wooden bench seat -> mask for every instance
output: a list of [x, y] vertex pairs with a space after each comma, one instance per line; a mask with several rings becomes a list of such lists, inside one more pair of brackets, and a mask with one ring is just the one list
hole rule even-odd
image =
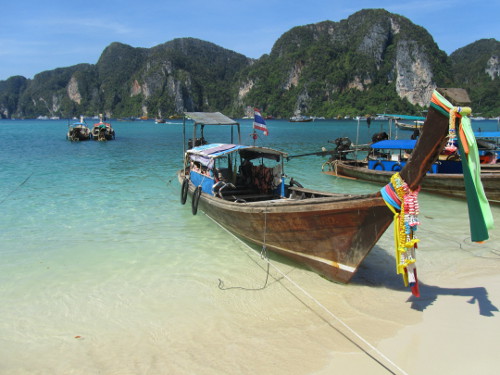
[[277, 197], [273, 194], [264, 194], [254, 193], [252, 194], [239, 194], [229, 195], [223, 194], [224, 199], [226, 200], [230, 200], [255, 201], [259, 201], [272, 199]]
[[223, 189], [222, 191], [222, 195], [225, 196], [230, 195], [228, 196], [234, 195], [238, 195], [236, 196], [243, 195], [254, 194], [258, 194], [258, 192], [254, 189], [235, 189], [237, 190], [231, 189]]

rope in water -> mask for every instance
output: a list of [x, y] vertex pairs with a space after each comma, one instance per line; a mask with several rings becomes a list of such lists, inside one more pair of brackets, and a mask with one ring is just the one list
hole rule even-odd
[[0, 201], [0, 205], [4, 203], [9, 197], [19, 189], [31, 178], [34, 173], [33, 171], [27, 178], [14, 189], [10, 192], [7, 195], [4, 199]]
[[[299, 285], [280, 269], [270, 262], [269, 258], [262, 258], [267, 262], [267, 266], [273, 267], [281, 276], [287, 280], [335, 320], [371, 350], [403, 375], [408, 375], [405, 371], [398, 366], [385, 355], [371, 344], [359, 334], [314, 297]], [[332, 326], [334, 328], [367, 355], [389, 372], [396, 375], [396, 373], [380, 360], [370, 353], [346, 334], [341, 332], [339, 329]], [[255, 253], [251, 247], [215, 220], [208, 215], [205, 215], [208, 217], [215, 223], [237, 240], [251, 250], [253, 255]]]
[[218, 286], [220, 290], [238, 289], [250, 291], [262, 290], [266, 288], [268, 283], [270, 272], [270, 262], [267, 253], [266, 241], [267, 227], [267, 211], [264, 211], [264, 233], [263, 244], [260, 255], [260, 258], [267, 261], [266, 279], [263, 286], [259, 288], [248, 288], [239, 286], [227, 287], [224, 286], [224, 282], [219, 278], [219, 284]]

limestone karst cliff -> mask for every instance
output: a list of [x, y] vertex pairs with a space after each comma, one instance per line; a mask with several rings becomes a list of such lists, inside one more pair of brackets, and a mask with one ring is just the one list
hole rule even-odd
[[429, 33], [406, 18], [380, 9], [361, 10], [340, 22], [327, 21], [293, 28], [278, 38], [269, 54], [255, 60], [205, 41], [191, 38], [176, 39], [151, 48], [136, 48], [120, 43], [113, 43], [104, 50], [96, 64], [82, 64], [39, 73], [32, 79], [13, 77], [0, 82], [0, 117], [36, 117], [40, 115], [67, 117], [104, 113], [109, 117], [149, 116], [162, 117], [185, 111], [223, 111], [232, 116], [243, 116], [246, 106], [258, 106], [266, 113], [278, 117], [288, 117], [299, 109], [304, 114], [331, 117], [340, 115], [388, 112], [416, 112], [427, 105], [432, 91], [436, 86], [458, 86], [470, 90], [472, 100], [480, 105], [475, 109], [485, 114], [498, 115], [500, 111], [499, 42], [493, 39], [476, 42], [447, 56], [437, 45]]

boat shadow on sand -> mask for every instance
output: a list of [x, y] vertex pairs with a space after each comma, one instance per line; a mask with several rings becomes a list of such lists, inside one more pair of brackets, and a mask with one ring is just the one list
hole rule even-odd
[[[495, 312], [500, 311], [489, 299], [487, 289], [483, 287], [461, 288], [445, 288], [427, 284], [420, 279], [419, 281], [420, 297], [416, 297], [412, 295], [409, 287], [404, 286], [401, 276], [396, 274], [395, 269], [395, 259], [381, 247], [376, 245], [368, 256], [360, 266], [357, 272], [345, 287], [349, 288], [349, 284], [355, 285], [384, 288], [410, 293], [407, 302], [411, 303], [410, 307], [415, 310], [419, 311], [423, 311], [434, 303], [441, 296], [447, 296], [470, 297], [466, 302], [470, 304], [478, 304], [480, 316], [493, 317]], [[283, 256], [269, 251], [267, 254], [269, 261], [280, 267], [280, 264], [291, 267], [290, 271], [283, 273], [288, 276], [292, 273], [294, 268], [308, 270], [307, 267]], [[281, 281], [285, 276], [271, 276], [268, 285]], [[245, 241], [241, 241], [255, 252], [260, 252], [260, 248]], [[266, 287], [248, 288], [238, 286], [237, 289], [260, 290]], [[264, 271], [266, 270], [262, 263], [254, 260], [254, 263]], [[248, 254], [252, 261], [255, 257]], [[235, 287], [229, 287], [230, 290]]]
[[421, 297], [417, 298], [412, 295], [407, 301], [411, 303], [411, 308], [418, 311], [423, 311], [435, 301], [437, 300], [438, 296], [451, 296], [472, 297], [466, 302], [470, 304], [474, 304], [477, 302], [479, 309], [479, 314], [483, 316], [492, 317], [494, 316], [493, 312], [499, 312], [498, 308], [489, 300], [487, 291], [485, 287], [462, 288], [442, 288], [437, 286], [427, 285], [424, 283], [420, 283], [420, 289]]
[[[407, 302], [411, 303], [411, 308], [418, 311], [423, 311], [433, 304], [441, 296], [447, 296], [470, 297], [466, 303], [473, 304], [477, 303], [480, 315], [490, 317], [494, 317], [494, 313], [500, 310], [489, 300], [487, 288], [483, 287], [459, 288], [446, 288], [427, 284], [421, 280], [426, 277], [422, 275], [419, 281], [420, 297], [416, 297], [412, 295], [408, 298]], [[366, 285], [379, 287], [383, 287], [399, 291], [409, 291], [409, 288], [404, 286], [401, 276], [396, 274], [394, 257], [392, 257], [378, 246], [375, 246], [370, 254], [359, 268], [357, 273], [351, 281], [351, 284]]]

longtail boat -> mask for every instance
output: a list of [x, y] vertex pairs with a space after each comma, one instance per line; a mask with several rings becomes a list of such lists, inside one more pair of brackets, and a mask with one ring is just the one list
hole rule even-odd
[[68, 131], [66, 137], [69, 140], [73, 142], [74, 141], [83, 141], [91, 139], [91, 132], [87, 125], [84, 121], [83, 116], [81, 116], [80, 121], [75, 122], [70, 125], [68, 125]]
[[[323, 164], [323, 172], [328, 175], [345, 178], [367, 181], [384, 185], [394, 172], [401, 170], [408, 160], [409, 152], [413, 152], [416, 142], [415, 140], [385, 140], [371, 144], [371, 149], [366, 159], [361, 160], [333, 159]], [[421, 184], [421, 191], [433, 194], [455, 198], [466, 199], [466, 189], [461, 160], [449, 160], [445, 158], [433, 164]], [[500, 204], [500, 164], [481, 164], [481, 181], [488, 201], [493, 204]]]
[[[178, 171], [178, 179], [181, 185], [180, 201], [184, 205], [190, 196], [193, 215], [201, 210], [220, 225], [240, 238], [297, 261], [333, 281], [345, 283], [349, 282], [362, 262], [392, 222], [394, 214], [388, 207], [380, 191], [364, 195], [342, 194], [315, 190], [304, 187], [292, 178], [288, 180], [284, 173], [284, 161], [288, 154], [274, 149], [241, 144], [239, 123], [219, 113], [186, 112], [184, 123], [184, 155], [183, 168]], [[411, 158], [399, 173], [411, 190], [416, 190], [445, 145], [449, 131], [449, 119], [439, 111], [430, 107], [419, 139]], [[206, 126], [218, 126], [227, 125], [231, 127], [231, 143], [206, 143], [203, 132]], [[466, 105], [470, 102], [467, 93], [461, 89], [439, 89], [453, 105]], [[193, 120], [193, 135], [186, 150], [186, 118]], [[238, 143], [234, 142], [234, 132], [237, 128]], [[201, 127], [201, 138], [196, 132]]]
[[94, 140], [100, 141], [104, 141], [111, 140], [115, 139], [115, 132], [110, 123], [104, 121], [103, 116], [101, 113], [99, 116], [100, 120], [99, 122], [94, 124], [92, 130], [92, 136]]

